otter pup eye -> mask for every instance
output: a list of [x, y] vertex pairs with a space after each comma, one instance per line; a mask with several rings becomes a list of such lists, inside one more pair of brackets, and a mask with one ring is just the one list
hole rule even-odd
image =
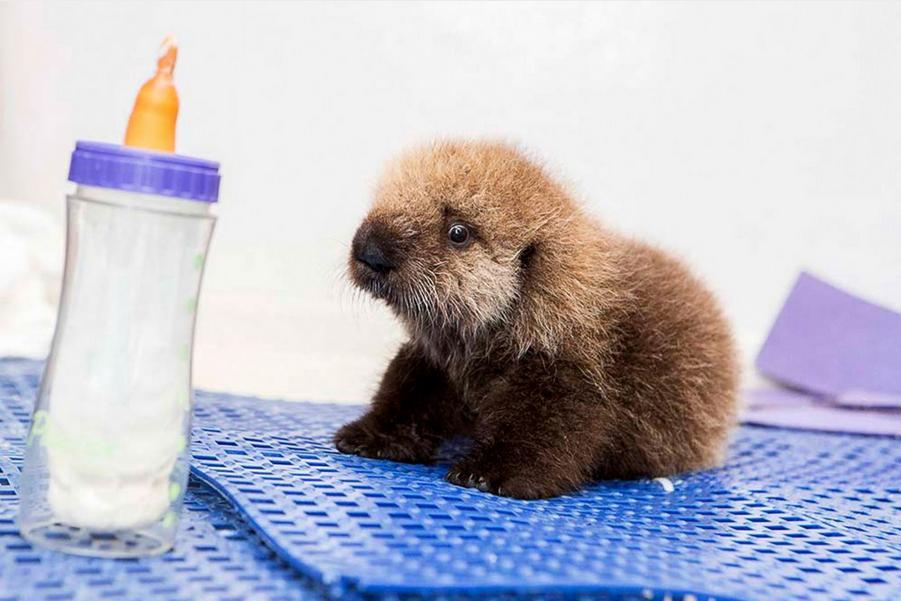
[[456, 245], [463, 245], [469, 240], [470, 234], [468, 228], [461, 224], [453, 224], [448, 231], [448, 237], [450, 241]]

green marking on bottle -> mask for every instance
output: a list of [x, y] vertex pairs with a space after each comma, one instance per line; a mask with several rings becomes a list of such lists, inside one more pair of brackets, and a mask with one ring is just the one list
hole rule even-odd
[[48, 412], [44, 410], [39, 410], [34, 413], [31, 429], [27, 438], [27, 444], [31, 444], [34, 440], [39, 439], [43, 436], [47, 428], [47, 423], [49, 416]]
[[193, 260], [193, 265], [196, 270], [201, 270], [204, 264], [205, 257], [203, 253], [198, 253]]
[[185, 437], [184, 436], [180, 436], [178, 444], [178, 452], [180, 453], [186, 449], [187, 445], [187, 441]]
[[175, 482], [171, 482], [169, 489], [169, 497], [170, 501], [175, 501], [178, 497], [181, 491], [181, 486]]
[[190, 346], [187, 344], [183, 344], [180, 348], [180, 355], [183, 360], [188, 361], [190, 358]]
[[165, 516], [162, 523], [163, 527], [170, 528], [174, 526], [176, 522], [177, 517], [174, 511], [168, 511]]
[[189, 298], [186, 304], [187, 312], [192, 313], [196, 310], [197, 306], [197, 301], [196, 297], [191, 297], [193, 298]]

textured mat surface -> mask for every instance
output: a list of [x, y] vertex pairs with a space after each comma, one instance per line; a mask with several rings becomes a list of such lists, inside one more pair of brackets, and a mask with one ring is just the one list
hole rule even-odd
[[[901, 597], [901, 441], [893, 438], [824, 434], [749, 427], [740, 429], [725, 468], [675, 479], [672, 493], [655, 481], [610, 482], [596, 485], [581, 493], [547, 501], [518, 502], [452, 486], [441, 480], [447, 466], [417, 466], [362, 459], [336, 453], [328, 440], [336, 427], [360, 412], [359, 407], [274, 402], [198, 393], [193, 451], [195, 474], [232, 500], [266, 542], [302, 573], [324, 584], [331, 594], [399, 594], [566, 593], [611, 598], [658, 599], [895, 599]], [[0, 362], [0, 394], [28, 395], [39, 364]]]
[[91, 601], [106, 599], [118, 601], [159, 599], [192, 601], [205, 600], [249, 600], [311, 601], [321, 598], [307, 580], [273, 553], [223, 497], [202, 482], [192, 479], [185, 496], [185, 509], [175, 550], [161, 557], [136, 560], [93, 559], [66, 555], [33, 547], [19, 535], [15, 520], [18, 503], [15, 487], [19, 474], [32, 401], [22, 395], [29, 395], [36, 383], [38, 365], [33, 362], [0, 361], [0, 601], [48, 601], [52, 600]]
[[300, 569], [331, 584], [366, 592], [602, 592], [650, 598], [691, 594], [698, 598], [799, 599], [897, 598], [901, 592], [901, 524], [898, 519], [900, 510], [901, 442], [892, 439], [743, 428], [733, 446], [729, 464], [724, 469], [677, 479], [671, 494], [655, 481], [601, 483], [582, 493], [549, 501], [515, 501], [451, 486], [440, 479], [446, 468], [395, 464], [340, 455], [333, 450], [328, 438], [336, 426], [357, 412], [353, 408], [235, 401], [199, 403], [195, 459], [198, 470], [246, 511], [274, 545]]

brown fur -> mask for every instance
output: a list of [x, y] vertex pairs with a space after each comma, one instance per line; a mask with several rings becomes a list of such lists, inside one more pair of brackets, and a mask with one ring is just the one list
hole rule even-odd
[[[472, 450], [447, 473], [449, 482], [519, 498], [543, 498], [570, 491], [595, 478], [661, 476], [717, 465], [735, 417], [737, 370], [729, 328], [710, 293], [677, 260], [649, 245], [626, 238], [595, 222], [538, 166], [507, 145], [476, 142], [440, 142], [404, 155], [390, 166], [377, 189], [375, 204], [354, 238], [349, 275], [357, 286], [388, 302], [411, 336], [389, 365], [368, 414], [339, 430], [334, 441], [342, 452], [409, 462], [429, 462], [442, 441], [458, 434], [472, 437]], [[468, 242], [458, 246], [448, 239], [448, 229], [459, 222], [472, 233]]]

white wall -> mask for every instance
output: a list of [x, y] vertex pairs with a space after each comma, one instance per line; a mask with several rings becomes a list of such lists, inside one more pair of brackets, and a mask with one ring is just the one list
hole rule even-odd
[[757, 348], [797, 271], [806, 266], [836, 282], [898, 308], [901, 300], [901, 3], [495, 4], [82, 3], [0, 5], [0, 195], [40, 204], [61, 218], [68, 154], [76, 138], [119, 141], [138, 85], [150, 74], [156, 46], [165, 33], [174, 32], [182, 43], [177, 75], [181, 98], [179, 152], [222, 160], [224, 177], [219, 222], [202, 299], [194, 375], [200, 386], [270, 395], [365, 399], [400, 334], [385, 309], [354, 300], [340, 277], [349, 239], [368, 202], [368, 192], [381, 164], [399, 149], [437, 135], [499, 135], [537, 150], [607, 222], [662, 243], [690, 260], [722, 297], [749, 358]]

